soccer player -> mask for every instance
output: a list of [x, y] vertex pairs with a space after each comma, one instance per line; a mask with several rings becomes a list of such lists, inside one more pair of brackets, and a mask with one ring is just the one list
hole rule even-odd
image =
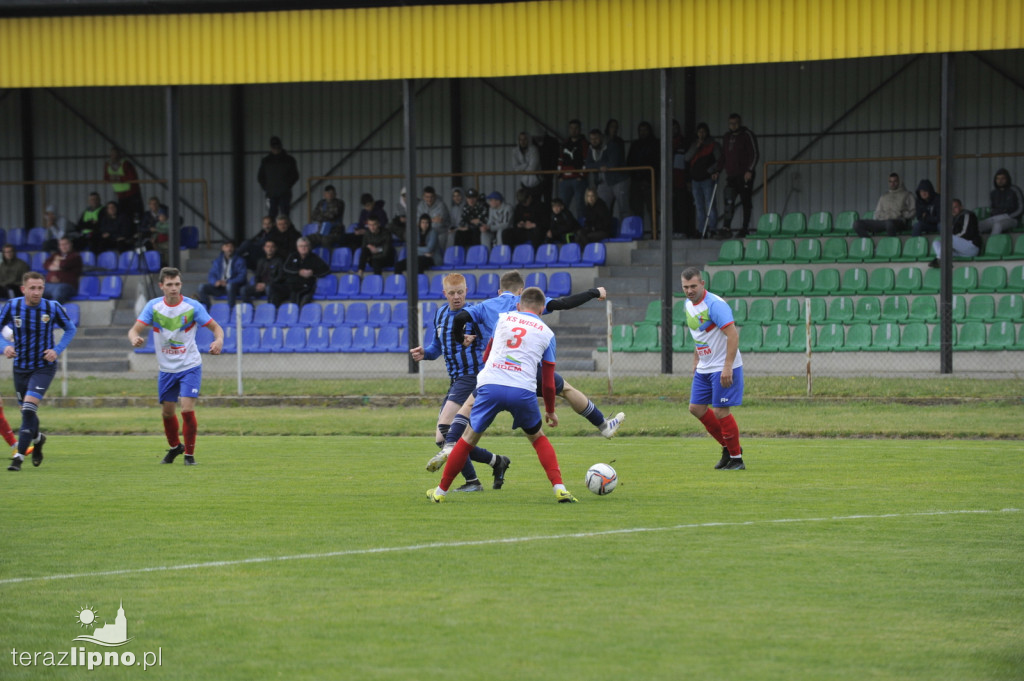
[[[223, 330], [198, 301], [182, 296], [180, 271], [176, 268], [164, 267], [159, 272], [159, 286], [164, 295], [149, 301], [127, 334], [131, 344], [137, 348], [145, 346], [144, 334], [150, 326], [156, 334], [158, 366], [158, 392], [162, 410], [164, 430], [170, 448], [160, 463], [172, 464], [175, 458], [184, 452], [184, 465], [197, 465], [194, 458], [197, 432], [195, 406], [201, 390], [202, 360], [195, 339], [199, 326], [206, 326], [213, 332], [214, 338], [208, 350], [213, 356], [221, 353], [224, 335]], [[180, 398], [183, 444], [179, 438], [176, 406]]]
[[[31, 453], [33, 466], [41, 465], [46, 436], [40, 432], [38, 408], [56, 373], [57, 359], [68, 346], [76, 334], [77, 328], [60, 302], [43, 298], [45, 282], [42, 274], [30, 271], [23, 275], [22, 284], [23, 296], [8, 301], [0, 311], [0, 327], [11, 326], [14, 343], [2, 339], [4, 356], [14, 360], [13, 367], [15, 391], [22, 411], [22, 419], [17, 446], [18, 450], [8, 467], [8, 471], [20, 471], [25, 456]], [[64, 333], [59, 343], [54, 342], [54, 325], [63, 329]]]
[[[486, 343], [492, 337], [496, 322], [506, 313], [515, 310], [525, 283], [519, 271], [511, 271], [502, 275], [499, 285], [499, 295], [459, 312], [453, 320], [453, 336], [457, 341], [463, 337], [463, 330], [466, 323], [473, 322]], [[566, 399], [574, 410], [593, 424], [608, 439], [614, 435], [625, 418], [625, 413], [619, 412], [613, 419], [606, 419], [602, 413], [587, 396], [566, 382], [557, 372], [554, 377], [556, 394]], [[433, 471], [441, 467], [468, 423], [473, 397], [467, 400], [453, 420], [446, 439], [445, 447], [428, 462], [427, 470]], [[547, 299], [543, 314], [550, 312], [575, 308], [592, 299], [605, 300], [606, 292], [602, 286], [576, 294], [555, 299]], [[542, 396], [539, 376], [535, 396]]]
[[[443, 448], [452, 419], [476, 387], [476, 377], [483, 366], [483, 339], [475, 335], [467, 335], [468, 345], [455, 342], [451, 335], [452, 317], [466, 306], [466, 280], [462, 274], [450, 273], [443, 278], [443, 291], [448, 302], [437, 310], [433, 319], [435, 335], [432, 341], [426, 348], [419, 346], [409, 351], [414, 361], [431, 360], [443, 355], [451, 382], [439, 415], [435, 436], [437, 447]], [[462, 471], [467, 483], [454, 491], [482, 491], [483, 487], [476, 475], [472, 462], [485, 463], [493, 468], [493, 489], [501, 489], [506, 471], [511, 463], [509, 457], [497, 455], [474, 446]]]
[[[545, 307], [545, 294], [535, 286], [523, 291], [515, 311], [504, 314], [495, 329], [485, 355], [485, 365], [477, 377], [477, 397], [471, 411], [471, 423], [453, 449], [446, 463], [440, 485], [427, 491], [427, 497], [436, 504], [443, 501], [455, 477], [464, 464], [470, 451], [499, 412], [506, 411], [513, 415], [513, 428], [521, 427], [534, 448], [552, 486], [558, 503], [574, 503], [578, 500], [564, 487], [555, 451], [542, 429], [544, 421], [556, 428], [554, 371], [555, 365], [555, 340], [553, 331], [541, 321], [540, 316]], [[536, 397], [536, 383], [540, 364], [546, 417], [542, 420]]]
[[714, 469], [727, 470], [745, 470], [740, 441], [738, 427], [730, 407], [742, 405], [743, 385], [742, 358], [738, 348], [739, 335], [730, 307], [721, 297], [707, 291], [699, 269], [690, 266], [681, 272], [682, 289], [687, 299], [685, 306], [688, 327], [695, 343], [694, 371], [689, 410], [722, 446], [722, 456]]

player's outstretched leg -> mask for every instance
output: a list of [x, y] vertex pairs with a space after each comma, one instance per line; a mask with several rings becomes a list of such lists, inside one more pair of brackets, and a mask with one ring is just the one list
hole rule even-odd
[[[625, 418], [624, 412], [620, 412], [610, 419], [606, 419], [600, 409], [582, 392], [563, 380], [563, 388], [559, 394], [568, 401], [576, 413], [585, 418], [598, 429], [601, 434], [607, 438], [613, 437]], [[556, 375], [556, 386], [560, 377]]]

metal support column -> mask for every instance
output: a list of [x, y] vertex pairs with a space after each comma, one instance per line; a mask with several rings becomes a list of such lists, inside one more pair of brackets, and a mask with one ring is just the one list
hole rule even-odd
[[[27, 183], [35, 180], [34, 163], [34, 120], [31, 89], [23, 88], [20, 92], [21, 164], [22, 181]], [[23, 187], [23, 227], [29, 228], [39, 225], [41, 216], [37, 217], [35, 202], [35, 185], [26, 183]]]
[[940, 371], [944, 374], [952, 373], [953, 368], [952, 313], [952, 220], [951, 209], [953, 178], [953, 137], [954, 131], [955, 71], [954, 54], [944, 53], [941, 57], [940, 163], [939, 191], [941, 198], [941, 244], [940, 315]]
[[658, 215], [660, 221], [661, 263], [661, 373], [670, 375], [673, 371], [671, 311], [673, 284], [673, 245], [672, 182], [673, 178], [672, 165], [672, 122], [673, 118], [672, 73], [670, 69], [663, 69], [659, 72], [661, 96], [660, 137], [661, 142], [658, 196], [659, 200]]
[[170, 212], [169, 219], [172, 228], [168, 232], [168, 259], [167, 266], [180, 268], [180, 245], [181, 213], [179, 198], [180, 168], [179, 149], [180, 139], [179, 94], [177, 86], [166, 86], [165, 91], [166, 153], [167, 174], [170, 196], [168, 204]]
[[[418, 226], [415, 213], [417, 192], [415, 186], [416, 173], [415, 120], [415, 80], [405, 78], [402, 82], [403, 106], [403, 125], [404, 149], [403, 153], [406, 194], [406, 271], [408, 298], [407, 337], [409, 350], [420, 344], [418, 340], [420, 324], [418, 317], [419, 307], [418, 284]], [[418, 363], [409, 356], [409, 373], [418, 373]]]
[[450, 122], [449, 126], [450, 130], [451, 143], [450, 172], [455, 173], [463, 173], [463, 140], [462, 136], [463, 122], [461, 107], [462, 81], [458, 79], [449, 79]]
[[[238, 244], [247, 237], [246, 200], [245, 157], [245, 128], [244, 85], [234, 85], [229, 87], [231, 131], [231, 171], [234, 238]], [[262, 219], [264, 211], [260, 211], [254, 222]]]

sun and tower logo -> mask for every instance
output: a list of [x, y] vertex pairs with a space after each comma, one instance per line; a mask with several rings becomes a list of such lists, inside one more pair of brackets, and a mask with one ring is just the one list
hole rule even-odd
[[96, 610], [90, 606], [82, 608], [77, 615], [81, 627], [94, 627], [92, 635], [81, 635], [72, 640], [88, 642], [107, 647], [116, 647], [124, 645], [133, 639], [127, 637], [127, 622], [122, 601], [119, 606], [114, 622], [99, 627], [95, 627], [98, 616]]

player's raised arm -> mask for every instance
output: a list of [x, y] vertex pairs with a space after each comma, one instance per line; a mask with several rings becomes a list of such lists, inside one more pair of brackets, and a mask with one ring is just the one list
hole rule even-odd
[[548, 301], [544, 310], [544, 314], [556, 311], [571, 309], [579, 306], [593, 299], [605, 300], [606, 296], [606, 290], [602, 287], [597, 287], [579, 293], [552, 299]]

